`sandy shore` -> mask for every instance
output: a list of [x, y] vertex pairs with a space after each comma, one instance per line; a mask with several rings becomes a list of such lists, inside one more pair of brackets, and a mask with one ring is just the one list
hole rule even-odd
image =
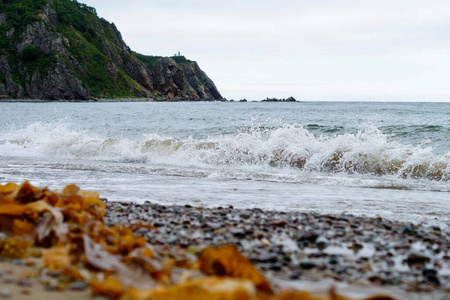
[[47, 288], [39, 281], [37, 274], [40, 270], [35, 266], [29, 266], [21, 265], [21, 261], [16, 260], [13, 263], [9, 262], [0, 262], [0, 299], [15, 299], [20, 300], [24, 299], [51, 300], [68, 299], [68, 300], [91, 299], [90, 293], [89, 289], [56, 291]]
[[[374, 289], [378, 288], [390, 291], [396, 295], [403, 295], [398, 299], [450, 299], [450, 236], [447, 229], [435, 227], [427, 227], [377, 218], [323, 215], [289, 212], [263, 211], [259, 209], [240, 210], [229, 207], [208, 208], [185, 206], [163, 206], [147, 202], [143, 204], [107, 202], [107, 213], [104, 219], [107, 225], [123, 224], [130, 225], [139, 220], [151, 222], [156, 229], [141, 228], [134, 233], [144, 237], [157, 252], [168, 246], [188, 249], [191, 253], [195, 253], [208, 246], [232, 243], [266, 276], [302, 283], [316, 282], [323, 286], [325, 281], [329, 284], [357, 286], [362, 284]], [[55, 291], [44, 287], [34, 275], [40, 269], [36, 266], [26, 267], [24, 261], [0, 262], [0, 298], [23, 299], [87, 299], [92, 298], [86, 284], [76, 283], [63, 292]]]

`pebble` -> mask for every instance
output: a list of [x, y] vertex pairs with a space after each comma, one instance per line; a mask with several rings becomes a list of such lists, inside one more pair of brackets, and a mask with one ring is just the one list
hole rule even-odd
[[264, 263], [274, 263], [278, 261], [278, 257], [276, 254], [270, 253], [266, 253], [252, 259], [252, 261]]
[[329, 263], [329, 264], [334, 265], [340, 264], [339, 263], [339, 261], [337, 256], [334, 255], [330, 256]]
[[19, 280], [17, 284], [22, 287], [31, 287], [32, 285], [33, 284], [29, 281], [25, 279], [20, 279], [22, 280]]
[[87, 289], [88, 288], [88, 284], [82, 281], [77, 281], [75, 282], [74, 282], [69, 285], [69, 289], [71, 290], [78, 291], [82, 291]]
[[425, 269], [422, 271], [423, 277], [424, 275], [425, 282], [431, 283], [431, 284], [439, 286], [440, 284], [440, 280], [439, 280], [437, 271], [433, 269]]
[[10, 262], [14, 265], [20, 266], [24, 266], [26, 264], [20, 259], [15, 259]]
[[3, 298], [10, 298], [12, 295], [11, 291], [7, 289], [1, 289], [0, 292], [0, 296]]
[[409, 253], [407, 258], [405, 261], [406, 263], [411, 264], [421, 263], [425, 263], [430, 261], [430, 258], [427, 256], [423, 254], [416, 252], [412, 252], [410, 253]]
[[45, 274], [48, 276], [53, 278], [57, 278], [61, 276], [61, 274], [57, 272], [49, 271]]
[[238, 229], [236, 230], [232, 230], [231, 232], [233, 236], [238, 238], [242, 238], [246, 237], [245, 231]]
[[316, 267], [317, 265], [315, 263], [311, 262], [301, 262], [300, 265], [301, 269], [308, 270], [310, 270]]
[[321, 251], [328, 247], [328, 243], [324, 241], [320, 241], [316, 243], [316, 245], [317, 249], [321, 250]]
[[297, 272], [292, 272], [294, 273], [290, 274], [289, 279], [292, 280], [297, 280], [301, 279], [302, 275], [301, 273]]
[[11, 284], [15, 282], [15, 279], [13, 278], [4, 278], [3, 283], [7, 284]]

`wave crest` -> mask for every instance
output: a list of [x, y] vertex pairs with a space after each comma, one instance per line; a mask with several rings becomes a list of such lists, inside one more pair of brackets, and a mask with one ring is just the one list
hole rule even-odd
[[313, 124], [306, 127], [299, 125], [284, 125], [277, 128], [255, 127], [244, 129], [232, 135], [214, 136], [203, 139], [180, 139], [152, 134], [144, 135], [141, 140], [132, 140], [125, 138], [108, 138], [97, 136], [85, 131], [71, 129], [69, 124], [62, 122], [55, 123], [36, 123], [18, 131], [2, 134], [0, 141], [0, 156], [21, 156], [64, 157], [138, 163], [153, 163], [221, 166], [256, 166], [276, 168], [292, 168], [306, 171], [355, 173], [360, 174], [372, 174], [377, 176], [394, 175], [403, 178], [426, 178], [431, 180], [446, 181], [450, 180], [450, 153], [440, 156], [433, 154], [433, 147], [416, 146], [389, 140], [389, 136], [381, 132], [375, 125], [365, 125], [358, 132], [337, 135], [333, 137], [315, 136], [308, 130]]

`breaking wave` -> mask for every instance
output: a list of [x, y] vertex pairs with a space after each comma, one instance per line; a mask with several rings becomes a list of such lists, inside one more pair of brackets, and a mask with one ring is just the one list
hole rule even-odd
[[11, 130], [0, 135], [0, 156], [48, 157], [74, 158], [92, 160], [140, 163], [153, 163], [219, 166], [258, 166], [276, 168], [286, 168], [331, 173], [371, 174], [379, 176], [394, 175], [400, 178], [426, 178], [432, 180], [445, 182], [450, 180], [450, 152], [443, 155], [435, 155], [432, 146], [407, 144], [393, 141], [374, 125], [364, 125], [357, 132], [338, 134], [332, 137], [324, 136], [316, 136], [309, 131], [318, 125], [310, 124], [305, 127], [298, 125], [284, 125], [276, 128], [254, 127], [243, 129], [231, 135], [213, 136], [203, 139], [188, 138], [180, 139], [152, 134], [143, 135], [141, 140], [132, 140], [125, 138], [102, 137], [86, 131], [74, 129], [66, 122], [42, 123], [38, 122], [19, 130]]

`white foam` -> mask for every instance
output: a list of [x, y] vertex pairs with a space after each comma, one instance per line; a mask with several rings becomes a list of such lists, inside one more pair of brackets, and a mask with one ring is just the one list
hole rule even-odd
[[[6, 157], [37, 157], [80, 158], [86, 160], [150, 164], [162, 164], [174, 166], [208, 168], [220, 167], [218, 177], [230, 172], [239, 177], [240, 171], [245, 170], [244, 175], [261, 181], [268, 172], [270, 180], [276, 180], [276, 174], [282, 174], [282, 181], [303, 172], [314, 174], [315, 178], [331, 176], [336, 179], [345, 180], [352, 178], [352, 174], [358, 174], [358, 179], [368, 183], [368, 179], [360, 176], [367, 174], [372, 176], [414, 180], [419, 179], [447, 182], [450, 178], [450, 153], [441, 156], [435, 155], [432, 146], [403, 144], [391, 140], [375, 126], [370, 124], [363, 125], [360, 130], [352, 134], [348, 133], [331, 137], [315, 136], [299, 124], [286, 124], [276, 128], [265, 128], [256, 126], [249, 129], [242, 130], [232, 135], [213, 136], [203, 139], [186, 138], [180, 139], [152, 134], [143, 135], [139, 140], [101, 136], [76, 128], [66, 121], [48, 123], [38, 122], [18, 130], [10, 130], [0, 135], [0, 155]], [[377, 178], [376, 185], [381, 182]]]

